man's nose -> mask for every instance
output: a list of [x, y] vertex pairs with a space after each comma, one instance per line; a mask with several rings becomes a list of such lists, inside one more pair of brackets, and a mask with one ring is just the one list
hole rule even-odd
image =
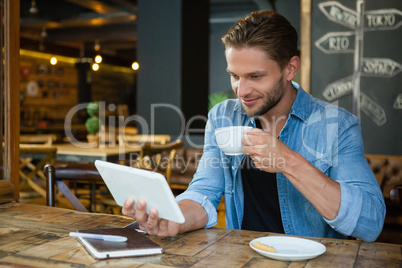
[[240, 78], [237, 85], [237, 96], [239, 97], [243, 97], [248, 95], [251, 91], [251, 89], [246, 79], [244, 79]]

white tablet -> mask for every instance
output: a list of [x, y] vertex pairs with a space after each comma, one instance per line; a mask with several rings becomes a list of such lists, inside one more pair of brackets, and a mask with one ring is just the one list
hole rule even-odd
[[129, 197], [133, 198], [135, 202], [134, 207], [135, 209], [139, 197], [146, 201], [146, 212], [149, 213], [149, 208], [156, 208], [158, 212], [158, 216], [161, 218], [180, 223], [184, 223], [185, 219], [164, 176], [162, 174], [150, 171], [122, 165], [96, 160], [95, 165], [109, 190], [118, 205], [123, 206], [125, 200]]

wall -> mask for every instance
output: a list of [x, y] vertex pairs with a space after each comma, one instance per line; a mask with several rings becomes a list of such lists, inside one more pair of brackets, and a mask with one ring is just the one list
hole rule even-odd
[[[139, 131], [148, 131], [156, 133], [164, 133], [168, 134], [179, 133], [180, 129], [180, 123], [177, 112], [168, 108], [159, 108], [157, 112], [150, 107], [154, 104], [166, 103], [179, 108], [181, 104], [180, 96], [181, 90], [181, 64], [180, 51], [181, 37], [180, 33], [181, 25], [181, 1], [177, 0], [161, 1], [157, 3], [153, 1], [138, 0], [138, 36], [137, 57], [140, 67], [138, 74], [138, 83], [137, 100], [138, 114], [145, 119], [149, 126], [149, 129]], [[156, 129], [150, 130], [151, 127]]]
[[99, 70], [95, 72], [93, 70], [91, 73], [91, 96], [92, 101], [107, 101], [107, 103], [120, 104], [128, 104], [130, 108], [130, 112], [133, 113], [135, 112], [136, 99], [135, 98], [135, 71], [131, 69], [127, 68], [117, 67], [109, 65], [101, 65]]
[[[173, 138], [182, 134], [188, 121], [195, 115], [206, 115], [207, 111], [208, 83], [208, 0], [196, 1], [192, 3], [182, 0], [172, 0], [156, 1], [138, 0], [138, 37], [137, 58], [141, 66], [138, 72], [138, 83], [137, 100], [138, 114], [147, 124], [140, 131], [144, 133], [170, 134]], [[205, 121], [202, 121], [203, 127], [205, 126]]]
[[[70, 109], [79, 103], [78, 90], [78, 71], [77, 71], [74, 58], [68, 58], [57, 56], [60, 60], [62, 57], [65, 61], [59, 60], [57, 64], [53, 66], [50, 63], [48, 58], [42, 54], [22, 51], [20, 63], [21, 69], [21, 73], [20, 90], [22, 98], [21, 109], [21, 132], [36, 132], [38, 127], [45, 129], [46, 127], [58, 125], [62, 131], [65, 118]], [[111, 104], [129, 104], [131, 114], [135, 112], [135, 73], [132, 69], [103, 64], [100, 64], [100, 69], [96, 72], [91, 70], [87, 78], [90, 83], [90, 95], [91, 101], [105, 101], [106, 105]], [[87, 117], [84, 110], [75, 114], [73, 123], [83, 123]], [[116, 114], [116, 110], [107, 111], [107, 114]], [[25, 54], [33, 54], [37, 56], [29, 56]]]
[[[242, 11], [238, 10], [230, 14], [223, 18], [210, 20], [210, 53], [209, 57], [210, 61], [209, 70], [210, 81], [209, 86], [209, 92], [210, 94], [223, 91], [224, 92], [231, 91], [230, 78], [229, 74], [226, 71], [226, 62], [224, 54], [224, 47], [220, 39], [236, 21], [246, 15], [250, 14], [251, 12], [259, 10], [257, 5], [249, 6]], [[300, 34], [300, 0], [287, 0], [285, 1], [277, 1], [276, 7], [278, 12], [285, 16]], [[265, 7], [267, 9], [273, 9], [268, 3]]]
[[[356, 0], [338, 0], [338, 6], [330, 5], [324, 5], [328, 1], [316, 0], [312, 2], [312, 42], [311, 91], [312, 95], [324, 100], [333, 102], [360, 117], [360, 121], [365, 148], [365, 153], [372, 154], [402, 155], [402, 127], [401, 123], [402, 113], [402, 77], [401, 73], [402, 61], [401, 47], [402, 43], [402, 1], [398, 0], [366, 0], [364, 10], [364, 28], [361, 33], [361, 45], [356, 46], [357, 24], [352, 19], [357, 11]], [[357, 103], [358, 99], [360, 103], [360, 109], [354, 109], [353, 103]], [[355, 88], [360, 96], [353, 94]]]
[[38, 119], [44, 119], [63, 122], [65, 116], [71, 107], [77, 104], [77, 74], [73, 63], [59, 62], [56, 66], [51, 65], [48, 59], [46, 59], [21, 55], [20, 61], [21, 75], [20, 91], [22, 95], [23, 101], [21, 107], [22, 116], [20, 125], [30, 127], [36, 126]]
[[[138, 87], [137, 100], [138, 114], [143, 117], [150, 125], [155, 124], [154, 133], [167, 133], [174, 136], [180, 132], [182, 120], [178, 115], [177, 111], [168, 108], [159, 110], [152, 114], [152, 105], [158, 103], [165, 103], [178, 107], [187, 115], [184, 105], [191, 103], [193, 112], [205, 118], [208, 104], [207, 96], [212, 93], [222, 91], [231, 91], [229, 76], [226, 71], [226, 61], [224, 55], [224, 49], [220, 39], [233, 23], [245, 15], [258, 10], [257, 1], [248, 1], [244, 6], [240, 3], [234, 12], [224, 10], [225, 18], [214, 19], [212, 9], [210, 20], [206, 22], [209, 27], [209, 32], [207, 36], [203, 36], [205, 14], [203, 6], [196, 11], [189, 9], [186, 14], [182, 8], [189, 8], [182, 4], [182, 0], [159, 1], [158, 3], [152, 1], [140, 0], [139, 5], [138, 34], [138, 60], [141, 65], [138, 75]], [[278, 11], [283, 13], [297, 29], [299, 29], [300, 13], [300, 2], [296, 0], [289, 0], [284, 3], [282, 1], [277, 3]], [[182, 31], [184, 25], [198, 35], [198, 39]], [[191, 139], [197, 144], [202, 144], [202, 137]], [[210, 52], [205, 56], [203, 55], [206, 50]], [[270, 8], [268, 3], [264, 8]], [[198, 133], [193, 136], [203, 136]], [[188, 16], [181, 16], [183, 12]], [[193, 39], [182, 41], [186, 38]], [[206, 68], [202, 67], [207, 63]], [[187, 50], [182, 46], [187, 46]], [[183, 55], [186, 57], [184, 62]]]

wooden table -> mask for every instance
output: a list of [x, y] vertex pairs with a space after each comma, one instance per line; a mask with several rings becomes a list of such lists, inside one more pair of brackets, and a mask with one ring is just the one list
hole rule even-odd
[[200, 230], [165, 238], [150, 236], [152, 240], [163, 246], [164, 254], [160, 255], [141, 257], [132, 257], [103, 260], [94, 260], [75, 238], [67, 236], [69, 232], [79, 229], [92, 228], [108, 228], [121, 227], [131, 223], [133, 219], [123, 216], [79, 212], [60, 208], [32, 205], [11, 203], [0, 205], [0, 266], [7, 265], [30, 267], [84, 267], [90, 265], [104, 267], [206, 267], [350, 267], [402, 267], [402, 245], [379, 243], [368, 243], [352, 240], [327, 239], [311, 238], [326, 245], [327, 250], [323, 255], [307, 261], [293, 262], [276, 261], [262, 256], [252, 250], [247, 244], [254, 238], [276, 234], [259, 232], [213, 228]]
[[125, 160], [135, 159], [135, 157], [141, 151], [142, 145], [138, 144], [132, 144], [123, 146], [107, 144], [99, 147], [94, 147], [87, 143], [81, 142], [83, 143], [75, 144], [70, 143], [62, 144], [56, 144], [57, 150], [57, 160], [79, 162], [93, 162], [98, 159], [110, 162], [119, 162]]

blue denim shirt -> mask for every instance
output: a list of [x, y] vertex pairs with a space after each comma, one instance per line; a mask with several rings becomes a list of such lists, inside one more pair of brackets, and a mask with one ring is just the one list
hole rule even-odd
[[[280, 134], [280, 140], [286, 144], [289, 148], [299, 153], [313, 165], [341, 185], [341, 203], [338, 215], [332, 220], [328, 220], [321, 216], [313, 206], [290, 182], [282, 173], [277, 173], [277, 184], [280, 208], [283, 225], [286, 234], [317, 237], [344, 238], [351, 235], [366, 241], [374, 241], [382, 230], [385, 214], [385, 206], [383, 196], [376, 179], [369, 166], [364, 156], [360, 125], [357, 118], [343, 109], [329, 104], [314, 98], [303, 90], [298, 84], [293, 82], [293, 88], [298, 92], [285, 125]], [[177, 201], [188, 199], [199, 203], [204, 208], [208, 215], [207, 229], [217, 224], [217, 208], [223, 194], [225, 198], [226, 220], [226, 228], [240, 229], [243, 217], [244, 199], [240, 166], [244, 155], [230, 156], [225, 155], [216, 144], [214, 132], [216, 128], [233, 125], [255, 126], [255, 120], [247, 116], [241, 106], [239, 100], [227, 100], [217, 105], [210, 111], [205, 131], [204, 152], [194, 177], [187, 190], [177, 197]]]

